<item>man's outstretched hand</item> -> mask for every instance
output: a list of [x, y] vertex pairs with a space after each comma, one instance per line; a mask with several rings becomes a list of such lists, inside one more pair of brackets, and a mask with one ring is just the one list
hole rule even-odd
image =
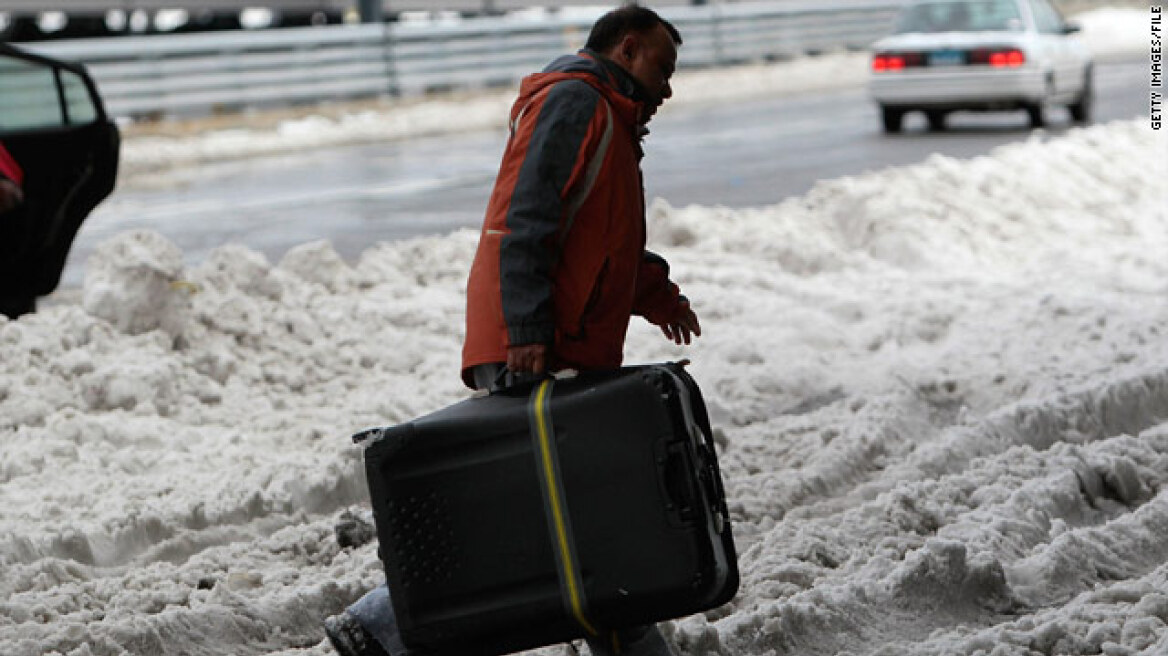
[[[508, 347], [506, 369], [515, 374], [527, 373], [540, 374], [547, 372], [549, 347], [545, 344], [528, 344]], [[682, 300], [679, 309], [673, 320], [660, 326], [664, 336], [679, 345], [691, 343], [692, 338], [701, 336], [700, 324], [688, 301]]]
[[664, 336], [679, 345], [691, 343], [691, 335], [696, 338], [702, 334], [699, 322], [688, 301], [683, 300], [680, 305], [680, 309], [676, 317], [671, 321], [660, 326]]
[[544, 374], [547, 368], [548, 350], [548, 344], [528, 344], [509, 347], [507, 353], [507, 369], [513, 373], [521, 373]]

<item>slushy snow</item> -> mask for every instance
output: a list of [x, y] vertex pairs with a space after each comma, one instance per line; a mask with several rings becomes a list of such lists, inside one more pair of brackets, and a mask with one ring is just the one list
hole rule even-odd
[[[1168, 140], [1142, 119], [1035, 137], [968, 161], [938, 156], [916, 165], [823, 182], [804, 196], [750, 211], [651, 204], [649, 246], [665, 255], [703, 322], [704, 334], [691, 348], [677, 348], [641, 322], [629, 332], [629, 363], [689, 358], [711, 409], [740, 555], [742, 592], [726, 607], [662, 625], [683, 656], [1168, 655], [1168, 196]], [[274, 263], [240, 245], [224, 245], [196, 265], [155, 232], [127, 232], [103, 244], [88, 263], [83, 289], [17, 321], [0, 320], [0, 654], [5, 656], [240, 655], [323, 656], [330, 653], [320, 622], [383, 580], [375, 543], [357, 544], [337, 527], [370, 520], [360, 452], [348, 439], [357, 429], [409, 420], [467, 396], [457, 377], [466, 275], [478, 234], [465, 232], [373, 246], [356, 262], [346, 262], [326, 243], [305, 243]], [[313, 145], [323, 126], [329, 143], [462, 128], [442, 121], [441, 105], [426, 103], [392, 133], [371, 131], [384, 115], [281, 125], [278, 137], [249, 131], [127, 143], [129, 171]], [[1099, 10], [1088, 26], [1141, 24], [1119, 40], [1142, 47], [1145, 13]], [[765, 72], [744, 72], [756, 87], [720, 82], [724, 93], [777, 93], [794, 78]], [[462, 116], [504, 116], [509, 99], [487, 99]], [[847, 64], [827, 57], [802, 71]], [[572, 654], [558, 645], [537, 651], [544, 656]]]
[[[1163, 188], [1166, 142], [1144, 120], [1071, 130], [1057, 140], [1032, 139], [966, 162], [938, 156], [920, 164], [821, 183], [805, 196], [760, 209], [676, 208], [659, 199], [650, 209], [650, 245], [667, 256], [703, 321], [704, 335], [689, 349], [678, 348], [641, 322], [631, 331], [626, 360], [641, 363], [689, 357], [711, 405], [740, 555], [742, 592], [724, 608], [663, 625], [681, 655], [902, 655], [1167, 654], [1168, 632], [1168, 219]], [[190, 269], [177, 249], [153, 232], [128, 232], [102, 245], [90, 262], [80, 298], [0, 326], [0, 653], [12, 656], [138, 654], [329, 654], [320, 623], [382, 580], [375, 543], [341, 547], [335, 528], [346, 514], [369, 519], [360, 452], [347, 438], [360, 428], [403, 422], [466, 396], [457, 378], [465, 278], [478, 235], [465, 232], [374, 246], [350, 266], [325, 243], [305, 243], [274, 264], [242, 246], [226, 245]]]

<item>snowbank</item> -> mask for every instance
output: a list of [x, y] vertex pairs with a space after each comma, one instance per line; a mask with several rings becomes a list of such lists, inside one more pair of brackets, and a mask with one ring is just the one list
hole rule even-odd
[[[1163, 138], [1138, 121], [1071, 131], [1055, 141], [1014, 144], [968, 162], [938, 157], [921, 164], [822, 183], [806, 196], [752, 211], [653, 205], [649, 241], [666, 256], [702, 318], [705, 334], [690, 350], [679, 349], [640, 323], [631, 333], [627, 359], [644, 362], [688, 356], [712, 408], [741, 556], [743, 591], [728, 607], [665, 625], [683, 655], [878, 654], [1166, 654], [1168, 649], [1168, 248]], [[151, 233], [127, 233], [103, 245], [89, 266], [82, 300], [0, 325], [0, 651], [9, 656], [137, 654], [329, 654], [319, 623], [380, 579], [375, 544], [341, 546], [334, 528], [345, 513], [368, 517], [358, 451], [347, 438], [356, 429], [406, 420], [464, 396], [457, 378], [465, 276], [477, 235], [467, 232], [372, 247], [351, 267], [325, 243], [303, 244], [275, 264], [239, 246], [226, 246], [189, 271], [173, 247]]]

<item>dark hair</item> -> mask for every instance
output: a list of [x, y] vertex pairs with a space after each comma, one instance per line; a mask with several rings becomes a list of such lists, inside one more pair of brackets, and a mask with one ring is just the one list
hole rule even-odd
[[620, 40], [629, 32], [644, 33], [652, 29], [659, 23], [665, 27], [676, 45], [682, 45], [682, 39], [677, 29], [668, 21], [662, 18], [654, 11], [635, 2], [630, 2], [603, 15], [593, 26], [585, 47], [597, 53], [607, 52], [619, 44]]

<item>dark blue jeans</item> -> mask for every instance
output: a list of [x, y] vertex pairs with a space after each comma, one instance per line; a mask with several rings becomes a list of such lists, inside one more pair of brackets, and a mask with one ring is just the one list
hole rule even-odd
[[381, 585], [368, 593], [349, 607], [348, 611], [381, 646], [391, 656], [408, 656], [408, 652], [400, 637], [387, 586]]
[[[360, 622], [367, 632], [374, 637], [390, 656], [410, 656], [400, 637], [387, 586], [381, 585], [367, 594], [348, 608], [348, 613]], [[673, 652], [656, 625], [622, 630], [619, 634], [622, 645], [620, 652], [623, 656], [673, 656]], [[589, 640], [588, 644], [593, 656], [607, 656], [614, 653], [607, 641]]]

